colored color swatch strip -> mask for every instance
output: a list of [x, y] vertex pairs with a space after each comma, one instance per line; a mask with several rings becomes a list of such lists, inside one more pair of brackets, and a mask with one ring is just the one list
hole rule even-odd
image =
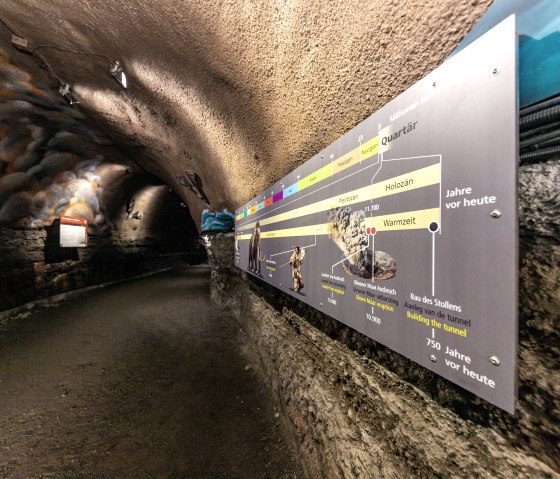
[[283, 198], [286, 198], [298, 192], [298, 183], [296, 182], [283, 190]]
[[302, 190], [312, 185], [329, 177], [333, 175], [333, 170], [332, 163], [328, 163], [330, 164], [326, 165], [313, 173], [298, 181], [299, 190]]
[[[378, 143], [379, 137], [376, 136], [353, 150], [330, 162], [326, 165], [290, 186], [268, 198], [264, 202], [263, 207], [267, 207], [279, 201], [332, 176], [352, 166], [373, 156], [379, 152]], [[246, 216], [261, 210], [257, 204], [257, 208], [252, 207], [236, 216], [236, 220], [240, 220]]]

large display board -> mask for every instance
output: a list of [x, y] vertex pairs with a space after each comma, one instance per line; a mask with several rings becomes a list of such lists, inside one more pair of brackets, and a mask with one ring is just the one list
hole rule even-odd
[[517, 124], [515, 20], [511, 16], [259, 196], [236, 211], [236, 265], [506, 410], [513, 413], [516, 393], [517, 299]]

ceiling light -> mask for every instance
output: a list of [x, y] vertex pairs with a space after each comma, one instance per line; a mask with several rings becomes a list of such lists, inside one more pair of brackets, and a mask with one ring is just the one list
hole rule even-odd
[[22, 37], [20, 37], [14, 34], [12, 34], [11, 41], [14, 46], [22, 51], [30, 53], [30, 44], [28, 40]]
[[125, 90], [127, 87], [127, 81], [125, 73], [124, 73], [120, 64], [118, 61], [114, 61], [116, 62], [110, 67], [109, 72], [110, 76], [112, 76]]
[[78, 104], [79, 102], [70, 89], [70, 88], [69, 84], [64, 84], [59, 87], [59, 92], [70, 105]]

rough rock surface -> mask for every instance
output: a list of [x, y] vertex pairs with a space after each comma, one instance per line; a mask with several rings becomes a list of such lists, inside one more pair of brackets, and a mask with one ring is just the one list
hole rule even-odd
[[[560, 437], [558, 414], [560, 398], [557, 357], [558, 304], [550, 301], [558, 292], [558, 276], [550, 277], [557, 267], [559, 249], [541, 251], [542, 243], [523, 243], [527, 250], [522, 265], [521, 298], [532, 298], [533, 291], [538, 294], [534, 305], [532, 300], [522, 301], [520, 314], [519, 403], [515, 417], [506, 413], [335, 320], [233, 267], [233, 234], [222, 236], [208, 245], [214, 280], [213, 298], [222, 306], [232, 310], [251, 339], [265, 374], [282, 407], [284, 427], [292, 434], [310, 478], [349, 478], [366, 477], [403, 478], [413, 477], [432, 478], [456, 477], [473, 478], [560, 478], [557, 444]], [[534, 270], [526, 271], [524, 264], [533, 264]]]
[[331, 238], [342, 251], [344, 255], [348, 257], [348, 262], [352, 265], [356, 266], [358, 270], [365, 269], [362, 265], [366, 264], [366, 255], [364, 251], [368, 244], [368, 240], [363, 223], [365, 219], [365, 214], [363, 210], [354, 211], [349, 207], [331, 209], [328, 214], [328, 220], [331, 230]]
[[[367, 278], [372, 278], [372, 251], [367, 247], [369, 243], [364, 224], [365, 214], [363, 210], [353, 211], [348, 207], [330, 209], [328, 216], [328, 221], [331, 226], [331, 238], [342, 251], [344, 260], [342, 265], [347, 274]], [[373, 274], [375, 279], [383, 280], [392, 278], [396, 275], [397, 269], [396, 261], [387, 253], [375, 250]]]
[[[397, 271], [396, 261], [391, 256], [384, 252], [376, 249], [375, 254], [374, 279], [379, 280], [384, 280], [392, 278], [396, 275]], [[368, 249], [363, 257], [362, 263], [354, 266], [347, 258], [343, 261], [342, 265], [347, 274], [355, 276], [359, 276], [368, 279], [372, 277], [372, 252]]]
[[[128, 77], [129, 88], [125, 94], [107, 74], [105, 59], [45, 48], [40, 51], [58, 74], [73, 86], [83, 112], [95, 113], [117, 144], [130, 146], [132, 159], [180, 192], [196, 220], [206, 205], [177, 180], [188, 168], [199, 175], [214, 209], [236, 209], [360, 122], [440, 64], [446, 58], [490, 4], [492, 0], [370, 0], [321, 1], [305, 0], [281, 2], [266, 0], [260, 2], [147, 0], [69, 2], [60, 0], [3, 0], [0, 4], [0, 17], [35, 45], [47, 44], [69, 49], [100, 53], [121, 62]], [[37, 68], [36, 60], [19, 53], [16, 62]], [[1, 26], [0, 33], [9, 46], [9, 33]]]
[[521, 220], [520, 227], [523, 235], [538, 235], [550, 239], [558, 239], [560, 235], [560, 188], [560, 160], [551, 160], [547, 162], [521, 166], [519, 170], [519, 193], [520, 209], [519, 213]]

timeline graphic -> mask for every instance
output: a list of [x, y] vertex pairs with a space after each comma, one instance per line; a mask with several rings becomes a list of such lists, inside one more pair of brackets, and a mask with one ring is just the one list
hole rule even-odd
[[[506, 20], [257, 197], [236, 211], [235, 235], [236, 241], [235, 264], [242, 269], [387, 346], [510, 412], [514, 411], [517, 326], [516, 145], [515, 20]], [[492, 123], [480, 121], [485, 115], [492, 118]], [[498, 62], [500, 75], [493, 73]]]

